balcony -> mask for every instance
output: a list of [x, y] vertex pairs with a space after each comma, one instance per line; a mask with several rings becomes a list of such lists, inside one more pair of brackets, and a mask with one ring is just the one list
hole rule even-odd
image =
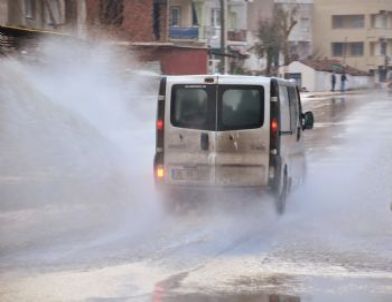
[[174, 39], [197, 40], [199, 36], [199, 29], [197, 26], [185, 27], [171, 26], [169, 30], [169, 35], [170, 39]]
[[367, 31], [367, 39], [370, 41], [377, 41], [381, 38], [384, 38], [391, 37], [392, 33], [392, 28], [388, 29], [376, 28], [371, 28], [371, 29]]
[[239, 30], [235, 31], [228, 31], [227, 33], [227, 37], [228, 41], [245, 42], [246, 42], [246, 30]]

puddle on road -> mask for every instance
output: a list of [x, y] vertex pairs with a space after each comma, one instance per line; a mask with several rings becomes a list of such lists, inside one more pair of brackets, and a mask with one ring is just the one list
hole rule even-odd
[[261, 293], [255, 294], [250, 294], [226, 295], [218, 295], [196, 294], [180, 295], [169, 297], [160, 296], [160, 293], [156, 293], [155, 297], [153, 298], [153, 302], [299, 302], [304, 301], [300, 297], [294, 296], [275, 294], [265, 294]]
[[391, 296], [385, 292], [390, 287], [389, 279], [379, 280], [355, 278], [349, 280], [345, 280], [346, 286], [342, 289], [342, 278], [312, 278], [310, 281], [301, 277], [302, 281], [300, 282], [292, 276], [278, 274], [254, 278], [245, 277], [232, 281], [230, 285], [231, 290], [208, 289], [204, 288], [196, 289], [181, 288], [181, 284], [188, 275], [187, 273], [181, 273], [158, 283], [155, 287], [151, 300], [153, 302], [344, 302], [391, 302]]
[[[265, 288], [270, 287], [269, 292], [268, 290], [262, 291], [253, 290], [252, 292], [246, 292], [240, 290], [243, 286], [255, 288], [256, 283], [261, 283], [261, 281], [246, 278], [236, 281], [232, 288], [236, 288], [240, 289], [235, 293], [225, 292], [207, 292], [209, 291], [200, 289], [200, 292], [184, 293], [181, 292], [181, 283], [190, 273], [184, 272], [173, 276], [158, 283], [155, 287], [152, 300], [154, 302], [235, 302], [300, 302], [301, 300], [300, 296], [285, 294], [280, 294], [271, 289], [271, 287], [277, 287], [282, 286], [286, 279], [290, 279], [290, 277], [284, 276], [272, 276], [264, 279], [263, 282]], [[176, 292], [179, 288], [179, 292]]]

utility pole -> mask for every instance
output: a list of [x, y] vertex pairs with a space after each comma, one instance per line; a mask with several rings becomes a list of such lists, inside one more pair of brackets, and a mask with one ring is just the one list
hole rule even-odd
[[387, 81], [388, 79], [388, 69], [389, 59], [387, 49], [388, 42], [386, 38], [380, 38], [380, 41], [381, 53], [384, 57], [384, 70], [385, 76], [384, 81]]
[[348, 42], [348, 37], [346, 36], [344, 41], [343, 48], [343, 64], [345, 69], [346, 62], [347, 52], [348, 44], [347, 40]]
[[221, 10], [220, 9], [221, 33], [220, 45], [221, 51], [221, 61], [220, 72], [223, 74], [227, 73], [226, 72], [226, 17], [225, 19], [226, 12], [226, 8], [227, 0], [220, 0], [220, 4]]

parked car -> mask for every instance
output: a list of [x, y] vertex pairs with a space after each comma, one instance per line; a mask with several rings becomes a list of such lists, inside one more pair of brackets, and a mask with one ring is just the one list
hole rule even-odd
[[246, 76], [225, 76], [196, 75], [192, 76], [168, 76], [161, 79], [159, 91], [156, 127], [156, 150], [154, 162], [154, 170], [157, 186], [167, 198], [165, 202], [172, 203], [175, 193], [219, 188], [224, 190], [236, 188], [240, 190], [251, 189], [264, 191], [269, 190], [274, 194], [277, 212], [283, 213], [287, 196], [290, 190], [302, 181], [305, 171], [305, 155], [303, 131], [313, 127], [313, 116], [311, 112], [302, 113], [299, 91], [294, 82], [277, 78]]

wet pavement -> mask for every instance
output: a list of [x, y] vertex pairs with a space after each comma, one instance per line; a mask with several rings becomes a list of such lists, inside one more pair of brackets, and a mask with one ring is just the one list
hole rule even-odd
[[[10, 189], [9, 182], [0, 184], [2, 195], [0, 261], [0, 301], [220, 301], [263, 302], [332, 301], [359, 302], [363, 301], [392, 302], [392, 151], [392, 98], [382, 92], [370, 92], [362, 95], [351, 95], [305, 100], [303, 107], [315, 113], [315, 129], [306, 133], [308, 175], [305, 184], [291, 195], [286, 215], [277, 218], [268, 195], [258, 199], [247, 196], [230, 203], [210, 197], [208, 206], [176, 216], [168, 216], [162, 213], [148, 177], [153, 146], [153, 130], [146, 130], [142, 136], [152, 135], [140, 152], [144, 154], [137, 167], [143, 176], [125, 190], [118, 190], [126, 182], [115, 163], [108, 166], [106, 161], [98, 168], [107, 171], [98, 181], [89, 182], [83, 177], [69, 176], [66, 183], [62, 177], [57, 178], [56, 193], [30, 190], [21, 182], [15, 181]], [[16, 206], [18, 193], [25, 191], [24, 199], [42, 201], [42, 195], [47, 201], [35, 203], [32, 208], [27, 200]], [[116, 158], [106, 149], [100, 149], [98, 156], [105, 159], [107, 155], [115, 162]], [[79, 133], [90, 137], [92, 146], [101, 136]], [[64, 167], [52, 160], [52, 172]], [[84, 173], [67, 165], [71, 175]], [[6, 162], [19, 161], [9, 152]], [[73, 149], [67, 153], [69, 159], [79, 153]], [[96, 191], [92, 197], [87, 194], [93, 187]]]

